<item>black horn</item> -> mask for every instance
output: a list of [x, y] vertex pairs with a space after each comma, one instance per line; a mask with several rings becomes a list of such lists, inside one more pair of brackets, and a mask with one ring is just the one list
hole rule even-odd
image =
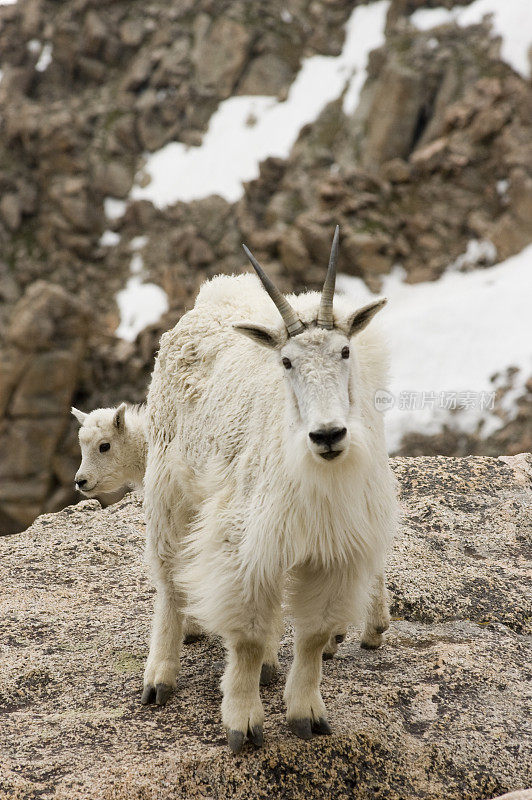
[[266, 274], [258, 262], [246, 246], [247, 245], [243, 245], [243, 249], [255, 270], [265, 289], [277, 307], [282, 317], [290, 337], [296, 336], [304, 331], [305, 327], [283, 294], [277, 288]]
[[323, 287], [317, 321], [317, 326], [323, 328], [331, 330], [334, 326], [333, 313], [333, 302], [335, 287], [337, 261], [339, 238], [339, 226], [337, 225], [335, 231], [332, 244], [327, 273]]

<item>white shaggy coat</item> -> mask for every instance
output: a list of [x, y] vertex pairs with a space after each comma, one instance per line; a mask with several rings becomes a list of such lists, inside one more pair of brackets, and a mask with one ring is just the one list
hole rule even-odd
[[[205, 628], [223, 636], [229, 655], [223, 682], [222, 716], [232, 750], [238, 750], [247, 734], [256, 745], [262, 742], [263, 712], [258, 690], [262, 663], [276, 665], [283, 592], [295, 627], [294, 661], [285, 690], [288, 722], [295, 733], [308, 739], [314, 732], [329, 733], [326, 712], [319, 690], [322, 651], [327, 642], [353, 622], [364, 619], [370, 605], [366, 634], [367, 644], [378, 644], [389, 619], [383, 575], [384, 563], [396, 526], [395, 486], [386, 453], [382, 416], [374, 407], [374, 392], [387, 386], [387, 349], [375, 323], [352, 338], [346, 376], [347, 447], [341, 457], [327, 462], [313, 455], [277, 350], [262, 348], [232, 328], [245, 320], [285, 333], [277, 310], [254, 275], [220, 276], [203, 285], [194, 306], [172, 330], [163, 335], [148, 397], [148, 459], [145, 483], [145, 504], [148, 528], [147, 550], [157, 588], [156, 608], [143, 697], [163, 701], [178, 676], [183, 610], [191, 612]], [[349, 341], [342, 327], [354, 309], [348, 301], [335, 297], [335, 331], [313, 327], [320, 298], [315, 292], [287, 298], [308, 329], [285, 345], [317, 352], [315, 369], [309, 366], [304, 379], [322, 392], [335, 384], [323, 354]]]

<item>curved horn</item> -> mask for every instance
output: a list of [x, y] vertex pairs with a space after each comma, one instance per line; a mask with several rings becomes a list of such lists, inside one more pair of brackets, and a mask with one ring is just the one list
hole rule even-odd
[[339, 237], [339, 226], [337, 225], [335, 231], [332, 244], [328, 268], [325, 280], [323, 287], [317, 321], [317, 326], [323, 328], [331, 330], [334, 326], [333, 315], [333, 301], [335, 289], [336, 271], [338, 249]]
[[265, 273], [258, 262], [246, 246], [243, 244], [243, 248], [265, 289], [277, 307], [282, 317], [290, 337], [296, 336], [304, 331], [305, 327], [297, 315], [284, 296]]

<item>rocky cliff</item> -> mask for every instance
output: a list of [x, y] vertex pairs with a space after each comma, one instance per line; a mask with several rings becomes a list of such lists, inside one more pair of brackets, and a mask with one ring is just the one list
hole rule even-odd
[[[530, 561], [532, 550], [532, 457], [523, 455], [507, 458], [399, 458], [392, 461], [400, 489], [402, 521], [389, 569], [393, 622], [382, 650], [362, 651], [354, 629], [333, 660], [324, 663], [323, 691], [334, 733], [306, 743], [289, 736], [283, 717], [282, 686], [291, 657], [289, 627], [281, 645], [281, 680], [264, 690], [266, 747], [233, 758], [227, 751], [218, 711], [223, 654], [219, 641], [205, 640], [185, 648], [178, 692], [165, 708], [142, 707], [140, 695], [153, 595], [142, 562], [144, 524], [140, 499], [132, 495], [103, 511], [94, 500], [39, 518], [26, 532], [0, 540], [0, 646], [3, 654], [0, 663], [0, 798], [22, 800], [37, 798], [109, 800], [154, 800], [158, 798], [313, 798], [411, 800], [484, 800], [532, 785], [532, 734], [527, 708], [530, 689], [531, 634]], [[530, 792], [520, 792], [514, 800], [530, 800]]]
[[[245, 239], [285, 289], [318, 286], [329, 247], [330, 231], [337, 222], [342, 229], [341, 270], [361, 277], [375, 291], [394, 263], [401, 262], [411, 282], [432, 280], [464, 253], [470, 240], [493, 243], [477, 266], [511, 255], [532, 240], [532, 85], [500, 59], [500, 43], [487, 21], [463, 29], [451, 23], [425, 32], [416, 30], [410, 19], [414, 10], [443, 4], [432, 0], [392, 0], [388, 10], [385, 45], [371, 54], [358, 109], [344, 114], [341, 97], [328, 105], [314, 122], [303, 127], [288, 159], [268, 158], [236, 204], [215, 196], [158, 209], [149, 200], [131, 200], [130, 189], [141, 173], [147, 154], [174, 140], [198, 145], [218, 104], [230, 96], [256, 94], [285, 98], [305, 56], [336, 55], [342, 50], [345, 24], [357, 0], [187, 1], [153, 0], [149, 4], [128, 0], [20, 0], [14, 5], [0, 6], [0, 247], [0, 374], [7, 387], [17, 387], [19, 410], [6, 401], [0, 413], [3, 471], [0, 475], [0, 533], [23, 529], [38, 512], [57, 509], [72, 499], [69, 482], [76, 469], [75, 426], [67, 419], [69, 402], [86, 409], [125, 400], [143, 400], [160, 335], [189, 307], [202, 279], [216, 273], [246, 270], [239, 243]], [[14, 352], [9, 331], [23, 305], [45, 326], [49, 322], [34, 285], [37, 280], [44, 293], [67, 292], [70, 306], [82, 303], [92, 320], [66, 386], [53, 383], [46, 389], [59, 430], [46, 433], [42, 460], [33, 465], [31, 437], [18, 437], [16, 450], [10, 437], [20, 423], [20, 405], [36, 404], [29, 381], [19, 383], [21, 359]], [[403, 443], [401, 453], [512, 453], [532, 449], [531, 383], [515, 418], [487, 441], [477, 435], [444, 431], [440, 437], [413, 436]], [[116, 296], [128, 279], [134, 241], [144, 262], [144, 277], [166, 290], [169, 312], [130, 343], [115, 337], [119, 317]], [[64, 346], [60, 339], [38, 352], [53, 361]], [[45, 402], [35, 419], [49, 418]], [[446, 0], [445, 7], [468, 3]]]

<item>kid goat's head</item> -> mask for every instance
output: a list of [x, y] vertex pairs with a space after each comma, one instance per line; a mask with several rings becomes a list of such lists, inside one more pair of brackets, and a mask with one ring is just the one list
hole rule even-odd
[[75, 487], [89, 498], [104, 493], [108, 493], [120, 490], [127, 483], [128, 450], [125, 438], [125, 420], [126, 404], [122, 403], [118, 408], [104, 408], [95, 410], [88, 414], [72, 407], [72, 413], [80, 424], [79, 437], [82, 459], [80, 466], [75, 476]]
[[284, 370], [292, 400], [292, 420], [304, 437], [308, 448], [318, 462], [331, 461], [346, 453], [350, 442], [349, 422], [352, 399], [350, 395], [350, 379], [353, 369], [353, 353], [350, 347], [351, 339], [365, 328], [372, 318], [386, 303], [385, 298], [374, 301], [341, 319], [335, 319], [333, 311], [339, 232], [338, 226], [334, 235], [328, 267], [316, 319], [304, 323], [286, 299], [264, 272], [250, 251], [244, 246], [245, 251], [264, 287], [280, 312], [285, 326], [276, 330], [246, 322], [235, 324], [233, 328], [261, 345], [278, 351], [280, 363]]

